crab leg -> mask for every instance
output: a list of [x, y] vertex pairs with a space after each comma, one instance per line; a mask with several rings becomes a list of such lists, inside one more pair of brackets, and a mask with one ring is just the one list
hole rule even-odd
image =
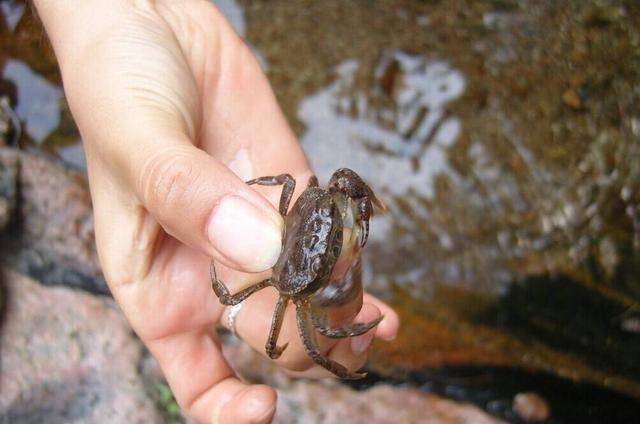
[[367, 323], [354, 323], [340, 327], [334, 328], [330, 328], [328, 324], [328, 319], [326, 314], [316, 315], [317, 313], [312, 316], [314, 326], [315, 326], [318, 331], [325, 336], [331, 338], [344, 338], [362, 335], [375, 327], [383, 320], [383, 315]]
[[266, 279], [244, 289], [233, 295], [230, 294], [228, 289], [224, 283], [217, 278], [214, 262], [213, 259], [210, 266], [210, 273], [212, 284], [212, 288], [222, 304], [232, 306], [242, 302], [243, 301], [252, 294], [262, 289], [272, 285], [271, 279]]
[[321, 366], [337, 376], [346, 379], [359, 379], [365, 377], [367, 373], [359, 373], [351, 372], [344, 366], [322, 355], [320, 351], [311, 316], [310, 304], [306, 301], [296, 301], [296, 313], [298, 326], [301, 338], [305, 349], [307, 353], [313, 360], [317, 364]]
[[277, 341], [282, 325], [286, 308], [289, 298], [285, 296], [280, 296], [277, 302], [268, 338], [265, 348], [268, 355], [271, 359], [275, 359], [279, 358], [288, 345], [288, 342], [281, 346], [277, 346]]
[[294, 193], [296, 182], [294, 178], [289, 174], [282, 174], [275, 176], [268, 176], [256, 178], [246, 182], [246, 184], [251, 185], [255, 184], [269, 186], [284, 185], [279, 204], [279, 211], [282, 216], [286, 216], [289, 204]]

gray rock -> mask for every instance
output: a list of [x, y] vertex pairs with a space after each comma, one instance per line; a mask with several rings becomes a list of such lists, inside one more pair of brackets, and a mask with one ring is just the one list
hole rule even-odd
[[[14, 211], [15, 216], [10, 225], [0, 237], [0, 253], [4, 261], [24, 273], [29, 274], [45, 284], [62, 284], [82, 288], [91, 292], [105, 294], [109, 291], [102, 275], [95, 246], [93, 218], [90, 196], [85, 176], [68, 168], [50, 158], [40, 154], [4, 148], [0, 150], [0, 169], [19, 169], [16, 176], [2, 172], [0, 179], [0, 186], [9, 188], [4, 191], [17, 193]], [[7, 198], [0, 187], [0, 199]]]
[[162, 422], [162, 418], [148, 394], [138, 371], [138, 366], [143, 354], [143, 347], [131, 331], [126, 321], [112, 300], [104, 297], [97, 297], [64, 287], [46, 287], [18, 273], [4, 269], [2, 275], [8, 298], [1, 333], [0, 355], [2, 362], [0, 373], [0, 384], [2, 391], [0, 398], [0, 422], [21, 423], [149, 423]]
[[9, 97], [5, 95], [0, 95], [0, 147], [8, 145], [15, 145], [19, 140], [21, 133], [21, 125], [19, 119], [11, 106]]
[[15, 150], [0, 147], [0, 234], [10, 222], [16, 208], [18, 164], [18, 154]]

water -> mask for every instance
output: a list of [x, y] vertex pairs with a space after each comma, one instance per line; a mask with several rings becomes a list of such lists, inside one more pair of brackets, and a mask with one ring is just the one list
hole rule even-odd
[[0, 4], [0, 9], [5, 19], [7, 26], [10, 31], [14, 31], [18, 23], [22, 17], [26, 8], [26, 6], [22, 3], [12, 2], [6, 1], [1, 3]]
[[[513, 408], [513, 400], [518, 393], [543, 393], [551, 413], [549, 419], [543, 422], [550, 424], [568, 424], [572, 423], [599, 424], [604, 422], [621, 423], [635, 422], [640, 412], [640, 403], [630, 397], [606, 390], [594, 385], [575, 383], [559, 378], [551, 374], [503, 367], [458, 367], [454, 368], [440, 368], [414, 372], [394, 382], [400, 385], [411, 385], [429, 393], [434, 393], [461, 401], [470, 402], [509, 422], [521, 424], [526, 423]], [[348, 383], [354, 388], [365, 389], [374, 385], [381, 381], [390, 381], [374, 374], [370, 374], [364, 380]]]
[[[301, 143], [320, 179], [327, 181], [335, 168], [344, 167], [355, 169], [385, 198], [402, 197], [414, 193], [428, 197], [432, 197], [434, 179], [438, 174], [450, 171], [445, 151], [458, 139], [461, 124], [458, 118], [448, 115], [446, 105], [461, 96], [464, 90], [465, 82], [463, 75], [444, 62], [428, 62], [423, 56], [409, 55], [400, 51], [392, 51], [383, 56], [373, 77], [382, 83], [383, 78], [395, 78], [393, 93], [373, 93], [356, 89], [354, 78], [359, 65], [356, 60], [348, 60], [336, 67], [336, 80], [327, 87], [306, 97], [299, 105], [298, 116], [306, 128], [301, 138]], [[386, 107], [374, 107], [375, 95], [388, 97], [390, 105]], [[378, 232], [375, 236], [383, 239], [389, 235]], [[390, 72], [396, 72], [394, 76], [386, 76]], [[336, 151], [343, 153], [336, 157]]]
[[3, 78], [15, 85], [18, 99], [15, 111], [24, 124], [25, 130], [31, 140], [38, 144], [42, 144], [46, 138], [58, 128], [61, 114], [60, 105], [63, 95], [62, 89], [31, 70], [27, 64], [19, 60], [9, 59], [5, 64]]

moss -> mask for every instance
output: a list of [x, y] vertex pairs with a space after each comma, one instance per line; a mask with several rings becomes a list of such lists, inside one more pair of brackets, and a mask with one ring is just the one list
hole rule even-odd
[[176, 401], [170, 388], [166, 383], [156, 383], [154, 387], [154, 397], [161, 413], [163, 415], [166, 424], [181, 424], [185, 422], [179, 406]]

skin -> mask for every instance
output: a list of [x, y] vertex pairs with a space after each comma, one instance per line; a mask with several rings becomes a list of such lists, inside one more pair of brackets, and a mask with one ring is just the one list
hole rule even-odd
[[[83, 138], [94, 210], [96, 241], [103, 271], [114, 297], [134, 330], [157, 359], [180, 406], [197, 421], [220, 423], [270, 422], [275, 412], [276, 392], [270, 387], [240, 382], [222, 355], [214, 327], [225, 322], [227, 312], [210, 288], [208, 271], [210, 259], [215, 258], [220, 276], [234, 293], [268, 276], [264, 271], [272, 267], [280, 252], [272, 249], [274, 239], [279, 245], [284, 224], [276, 208], [278, 193], [265, 188], [253, 189], [242, 180], [288, 172], [295, 178], [307, 180], [312, 173], [255, 57], [208, 0], [34, 0], [60, 64], [67, 100]], [[263, 353], [278, 292], [268, 287], [246, 300], [236, 320], [236, 331], [245, 342]], [[281, 337], [291, 342], [277, 363], [294, 376], [325, 377], [328, 372], [310, 360], [296, 334], [296, 317], [286, 310], [282, 318]], [[373, 336], [372, 331], [350, 340], [318, 339], [322, 354], [355, 370], [367, 359], [366, 349]], [[355, 321], [366, 322], [385, 314], [374, 335], [384, 339], [394, 338], [398, 327], [397, 315], [386, 305], [365, 293], [364, 303]], [[217, 219], [230, 209], [253, 219], [221, 227]], [[249, 226], [254, 237], [239, 237]], [[356, 314], [360, 307], [356, 301], [350, 305]]]

